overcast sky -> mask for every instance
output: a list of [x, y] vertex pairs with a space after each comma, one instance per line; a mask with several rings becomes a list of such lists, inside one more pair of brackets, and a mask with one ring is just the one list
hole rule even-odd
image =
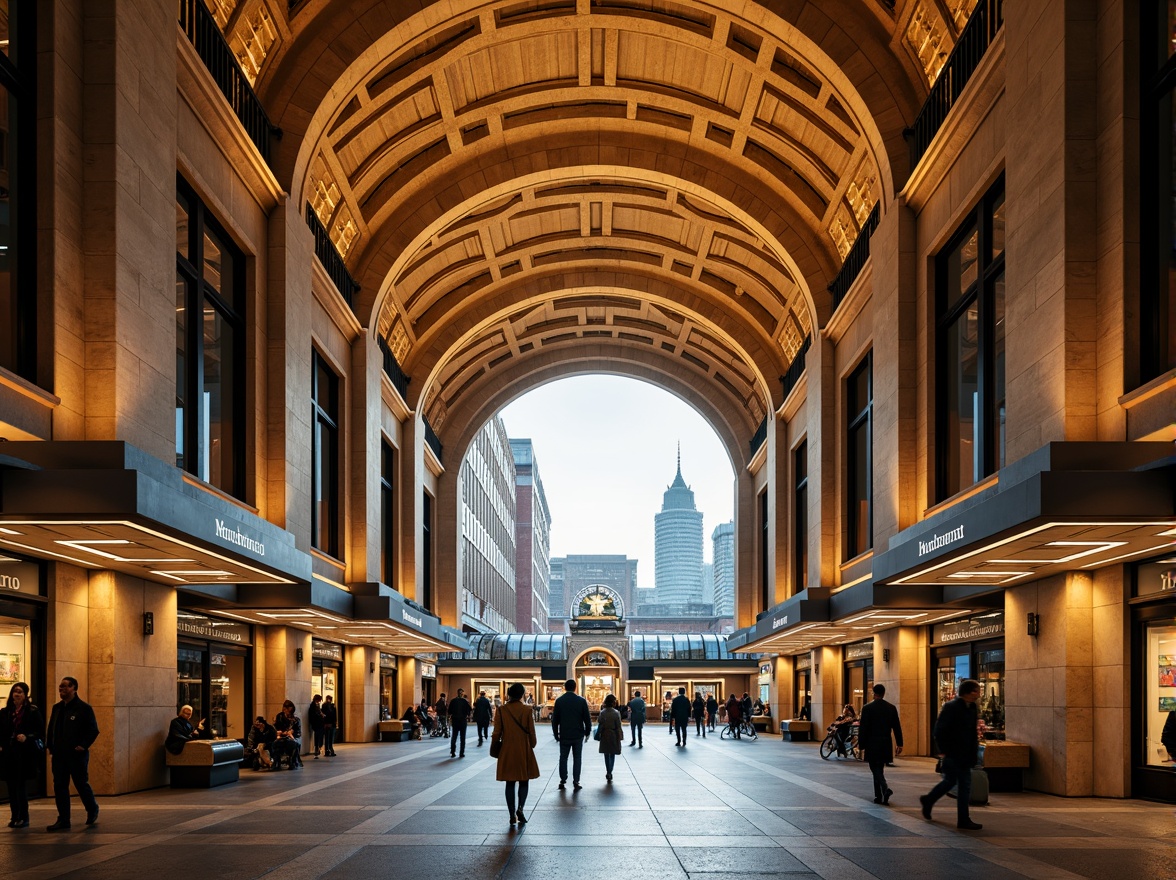
[[728, 456], [711, 426], [689, 405], [660, 388], [635, 380], [605, 376], [586, 376], [558, 380], [522, 396], [500, 412], [510, 438], [530, 438], [552, 518], [551, 555], [619, 554], [638, 559], [638, 587], [654, 587], [654, 515], [661, 510], [662, 495], [674, 479], [678, 441], [681, 445], [683, 479], [694, 490], [696, 506], [704, 515], [704, 559], [712, 561], [710, 536], [716, 525], [733, 519], [734, 477]]

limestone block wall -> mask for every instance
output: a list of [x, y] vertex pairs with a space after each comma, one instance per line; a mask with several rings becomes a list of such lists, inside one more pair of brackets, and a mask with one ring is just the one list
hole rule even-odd
[[345, 649], [344, 685], [346, 690], [345, 717], [343, 726], [346, 742], [369, 742], [378, 740], [378, 728], [380, 699], [379, 688], [379, 650], [362, 646], [350, 646]]

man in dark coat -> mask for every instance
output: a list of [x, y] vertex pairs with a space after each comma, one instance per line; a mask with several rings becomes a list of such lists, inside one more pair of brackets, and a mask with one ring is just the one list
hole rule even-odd
[[551, 717], [551, 725], [554, 737], [560, 745], [559, 773], [560, 777], [559, 788], [565, 789], [568, 772], [568, 756], [570, 751], [573, 759], [572, 774], [574, 791], [581, 788], [580, 779], [582, 763], [582, 746], [592, 734], [591, 714], [587, 701], [576, 693], [576, 682], [568, 679], [565, 683], [565, 694], [559, 697], [554, 704]]
[[635, 745], [639, 748], [643, 748], [642, 736], [644, 725], [646, 721], [647, 706], [638, 689], [628, 704], [631, 736], [631, 747]]
[[478, 733], [478, 747], [482, 745], [484, 740], [489, 739], [489, 728], [493, 715], [493, 707], [485, 691], [481, 691], [472, 708], [473, 717]]
[[676, 746], [686, 747], [687, 730], [691, 715], [691, 701], [685, 696], [685, 687], [679, 687], [678, 694], [671, 703], [670, 713], [676, 737]]
[[875, 797], [873, 803], [888, 804], [893, 792], [887, 785], [884, 773], [886, 764], [891, 763], [895, 754], [902, 754], [903, 737], [897, 708], [883, 698], [886, 690], [883, 684], [874, 684], [873, 689], [873, 700], [862, 709], [859, 722], [859, 749], [863, 750], [873, 776]]
[[328, 694], [321, 707], [323, 723], [324, 741], [324, 756], [332, 757], [336, 756], [334, 745], [338, 726], [338, 709], [333, 700], [333, 696]]
[[[451, 720], [451, 757], [464, 757], [467, 725], [472, 709], [471, 705], [465, 697], [463, 689], [458, 689], [456, 697], [448, 703], [448, 713]], [[460, 736], [460, 755], [456, 755], [459, 738]]]
[[54, 794], [58, 813], [57, 821], [48, 827], [48, 831], [66, 830], [71, 827], [69, 785], [72, 781], [86, 812], [86, 825], [97, 823], [99, 808], [88, 780], [89, 749], [100, 733], [92, 707], [77, 697], [78, 683], [75, 678], [66, 676], [59, 683], [60, 702], [54, 705], [46, 734], [46, 749], [51, 753]]
[[706, 702], [706, 707], [708, 727], [711, 732], [715, 732], [715, 727], [718, 708], [718, 703], [715, 695], [712, 691], [708, 696]]
[[942, 758], [943, 779], [926, 795], [920, 797], [923, 817], [930, 821], [932, 807], [937, 800], [958, 784], [957, 811], [957, 827], [964, 830], [980, 830], [982, 826], [970, 820], [971, 772], [978, 759], [978, 710], [976, 705], [981, 693], [981, 685], [976, 681], [968, 679], [961, 682], [957, 697], [944, 705], [934, 728], [934, 738]]

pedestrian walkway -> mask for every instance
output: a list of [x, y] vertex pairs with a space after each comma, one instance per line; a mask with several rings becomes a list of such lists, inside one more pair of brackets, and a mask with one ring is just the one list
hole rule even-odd
[[583, 791], [557, 790], [558, 747], [541, 724], [538, 758], [543, 777], [532, 782], [524, 830], [510, 829], [503, 794], [486, 750], [471, 742], [465, 759], [450, 759], [446, 742], [435, 739], [405, 743], [341, 745], [334, 759], [306, 760], [305, 770], [243, 774], [240, 783], [207, 790], [162, 789], [101, 800], [100, 824], [51, 835], [43, 829], [56, 818], [51, 798], [33, 802], [31, 828], [0, 835], [0, 857], [7, 878], [244, 878], [273, 874], [285, 880], [319, 877], [430, 880], [468, 877], [579, 880], [638, 876], [713, 880], [723, 874], [746, 880], [822, 878], [837, 880], [944, 878], [979, 880], [1176, 877], [1176, 825], [1172, 807], [1138, 801], [1057, 798], [1033, 793], [993, 795], [990, 806], [972, 809], [984, 831], [957, 832], [952, 801], [940, 801], [932, 824], [921, 818], [917, 797], [935, 781], [931, 760], [901, 758], [887, 776], [895, 793], [890, 807], [874, 805], [869, 770], [858, 762], [820, 759], [815, 745], [784, 743], [774, 737], [738, 742], [692, 738], [682, 750], [657, 726], [647, 727], [644, 749], [623, 749], [609, 787], [595, 743], [585, 745]]

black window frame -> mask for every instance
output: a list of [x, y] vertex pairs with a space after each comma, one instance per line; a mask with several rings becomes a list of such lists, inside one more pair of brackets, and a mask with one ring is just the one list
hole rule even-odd
[[1162, 331], [1176, 321], [1176, 172], [1172, 166], [1176, 158], [1176, 137], [1172, 129], [1176, 115], [1176, 49], [1169, 42], [1168, 4], [1144, 0], [1140, 10], [1140, 164], [1140, 266], [1138, 324], [1132, 330], [1138, 334], [1138, 359], [1135, 365], [1125, 358], [1127, 391], [1144, 385], [1176, 368], [1176, 342]]
[[433, 499], [427, 489], [422, 489], [422, 567], [421, 589], [417, 601], [424, 608], [431, 611], [433, 599], [433, 512], [434, 508]]
[[[311, 378], [312, 439], [311, 446], [311, 543], [314, 549], [340, 560], [339, 532], [340, 494], [340, 469], [341, 432], [340, 427], [341, 379], [324, 356], [317, 351], [312, 351]], [[325, 472], [329, 482], [327, 497], [323, 497], [323, 464], [329, 469]], [[320, 507], [325, 500], [327, 523], [321, 522]], [[327, 389], [320, 388], [320, 377], [323, 373], [329, 379]], [[323, 436], [328, 439], [326, 452], [321, 448]]]
[[395, 523], [396, 519], [395, 471], [396, 457], [396, 450], [386, 438], [381, 438], [381, 463], [380, 486], [381, 508], [381, 576], [384, 584], [396, 590], [398, 581], [396, 569], [397, 564]]
[[[995, 347], [997, 336], [996, 287], [1005, 277], [1005, 246], [997, 253], [993, 252], [993, 219], [997, 205], [1007, 205], [1003, 173], [985, 193], [935, 258], [936, 367], [935, 410], [935, 498], [942, 501], [975, 485], [1000, 469], [1004, 455], [1003, 445], [994, 440], [994, 434], [1000, 434], [1001, 407], [1007, 399], [1007, 384], [998, 384]], [[978, 418], [981, 424], [972, 431], [980, 440], [980, 448], [975, 456], [980, 469], [971, 483], [955, 485], [949, 481], [950, 463], [959, 451], [949, 443], [951, 414], [948, 402], [947, 362], [950, 331], [959, 321], [967, 320], [967, 312], [974, 306], [977, 312], [977, 332]], [[947, 303], [950, 290], [948, 271], [949, 258], [975, 230], [977, 237], [976, 279], [961, 292], [954, 303]]]
[[[846, 496], [845, 561], [851, 560], [873, 549], [873, 521], [872, 410], [873, 394], [872, 353], [871, 349], [848, 374], [845, 384], [846, 416]], [[856, 447], [855, 441], [858, 431], [864, 431], [865, 441], [864, 486], [859, 486], [859, 468], [855, 466], [854, 451]], [[865, 500], [867, 510], [865, 535], [859, 535], [855, 509], [857, 500]], [[855, 389], [858, 377], [864, 372], [866, 377], [866, 399], [856, 406]]]
[[798, 444], [793, 453], [794, 495], [793, 538], [794, 546], [793, 559], [794, 593], [806, 589], [808, 585], [808, 508], [807, 493], [808, 465], [807, 438]]
[[[247, 385], [246, 345], [247, 331], [246, 261], [244, 253], [185, 179], [177, 174], [177, 203], [182, 196], [188, 206], [188, 256], [176, 252], [176, 273], [184, 279], [186, 312], [184, 349], [187, 369], [183, 379], [185, 399], [183, 425], [183, 460], [176, 463], [183, 470], [238, 499], [245, 500], [246, 488], [245, 470], [247, 435], [245, 389]], [[204, 366], [203, 320], [193, 320], [196, 315], [202, 316], [206, 303], [210, 303], [224, 322], [232, 328], [230, 381], [233, 387], [231, 408], [232, 428], [232, 447], [226, 454], [223, 448], [220, 455], [230, 463], [232, 473], [228, 486], [212, 478], [211, 474], [202, 472], [201, 464], [205, 458], [200, 428], [203, 404]], [[222, 276], [231, 282], [237, 307], [203, 277], [205, 229], [214, 234], [223, 247], [231, 252], [233, 267], [231, 272]]]
[[759, 502], [757, 506], [760, 523], [760, 589], [761, 611], [772, 607], [770, 582], [769, 545], [770, 528], [768, 494], [766, 490], [759, 494]]

